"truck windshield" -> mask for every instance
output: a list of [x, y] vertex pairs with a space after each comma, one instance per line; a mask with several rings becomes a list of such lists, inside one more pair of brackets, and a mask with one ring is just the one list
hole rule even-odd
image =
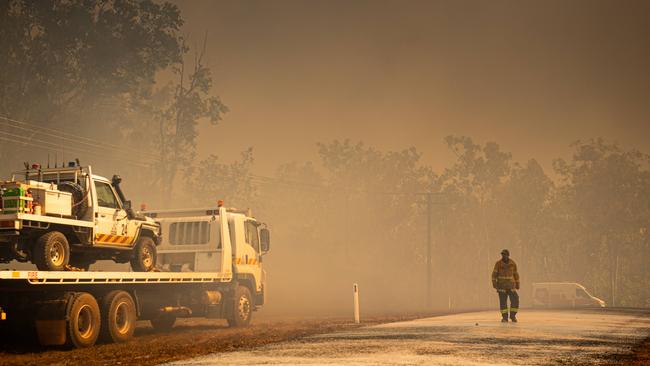
[[258, 252], [260, 251], [259, 244], [259, 237], [257, 229], [257, 227], [254, 223], [250, 221], [246, 221], [245, 226], [246, 231], [245, 232], [246, 242], [250, 245]]
[[119, 206], [116, 198], [110, 185], [106, 183], [100, 182], [95, 182], [97, 194], [98, 205], [102, 207], [112, 208], [119, 209]]

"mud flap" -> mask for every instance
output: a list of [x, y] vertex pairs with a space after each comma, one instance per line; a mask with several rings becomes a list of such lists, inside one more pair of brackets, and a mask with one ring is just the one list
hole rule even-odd
[[65, 344], [66, 340], [66, 319], [60, 319], [58, 320], [36, 320], [35, 323], [37, 335], [39, 343], [43, 346], [56, 346]]
[[69, 304], [70, 293], [66, 293], [62, 298], [51, 300], [42, 301], [37, 304], [37, 312], [35, 322], [36, 333], [40, 344], [44, 346], [54, 346], [66, 344], [66, 316]]

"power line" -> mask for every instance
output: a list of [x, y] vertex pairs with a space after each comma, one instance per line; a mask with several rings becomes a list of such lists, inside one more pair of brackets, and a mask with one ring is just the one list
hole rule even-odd
[[[39, 130], [50, 131], [52, 136], [59, 138], [68, 139], [72, 138], [77, 142], [77, 140], [87, 140], [86, 144], [90, 143], [93, 146], [116, 149], [125, 149], [142, 154], [148, 154], [155, 157], [155, 154], [141, 151], [137, 149], [126, 146], [121, 146], [112, 144], [86, 137], [55, 129], [41, 126], [23, 121], [21, 121], [4, 116], [0, 116], [0, 119], [5, 121], [4, 123], [14, 127], [39, 133], [43, 133], [33, 130]], [[26, 126], [30, 126], [28, 128], [17, 126], [15, 124]]]
[[[135, 165], [142, 166], [149, 166], [157, 162], [157, 156], [152, 153], [141, 151], [130, 147], [111, 144], [51, 128], [40, 126], [30, 123], [13, 119], [5, 116], [0, 116], [0, 122], [10, 127], [42, 135], [73, 142], [75, 145], [63, 147], [59, 143], [10, 133], [5, 131], [0, 131], [0, 133], [14, 138], [15, 139], [4, 138], [0, 137], [1, 140], [35, 147], [55, 152], [61, 150], [74, 150], [99, 156], [116, 161], [128, 162]], [[294, 187], [305, 187], [321, 189], [336, 189], [335, 187], [328, 186], [320, 184], [249, 174], [248, 176], [253, 183], [262, 184], [286, 185]], [[349, 192], [384, 195], [431, 195], [431, 192], [380, 191], [373, 191], [361, 189], [355, 189], [344, 187], [337, 188]], [[154, 160], [137, 160], [126, 158], [116, 157], [115, 154], [129, 154], [124, 150], [129, 150], [140, 155], [149, 155], [149, 158]], [[55, 146], [49, 147], [31, 143], [32, 141]], [[80, 148], [77, 144], [86, 145]], [[101, 149], [107, 150], [110, 154], [103, 151]], [[38, 130], [51, 132], [42, 132]]]
[[255, 181], [256, 179], [258, 183], [269, 184], [279, 184], [297, 187], [299, 186], [322, 189], [327, 189], [332, 190], [337, 189], [357, 193], [384, 195], [408, 195], [427, 196], [431, 195], [436, 196], [442, 195], [440, 193], [430, 192], [418, 192], [396, 191], [374, 191], [362, 189], [357, 189], [342, 187], [336, 187], [319, 184], [289, 180], [264, 176], [253, 174], [249, 174], [248, 177]]
[[252, 174], [247, 175], [253, 179], [266, 183], [275, 183], [280, 184], [291, 185], [296, 186], [296, 185], [322, 189], [323, 188], [328, 188], [322, 184], [318, 184], [296, 181], [283, 179], [263, 176]]
[[[65, 149], [32, 143], [27, 141], [17, 140], [14, 138], [9, 138], [0, 136], [0, 140], [6, 141], [17, 145], [33, 147], [39, 149], [56, 153], [65, 153]], [[105, 159], [117, 162], [126, 163], [135, 166], [146, 168], [152, 166], [142, 162], [124, 159], [104, 154], [99, 154], [94, 152], [88, 151], [83, 151], [85, 153], [96, 156], [101, 157]], [[72, 150], [77, 150], [77, 152], [81, 151], [77, 149], [69, 149]]]
[[[50, 128], [35, 125], [30, 123], [9, 118], [5, 116], [0, 116], [0, 123], [11, 129], [16, 129], [31, 132], [32, 136], [17, 135], [6, 131], [0, 131], [0, 134], [13, 137], [12, 139], [4, 138], [1, 140], [15, 143], [39, 148], [55, 152], [70, 150], [85, 153], [115, 161], [124, 162], [141, 167], [147, 167], [157, 163], [157, 157], [151, 153], [137, 150], [133, 148], [106, 143], [82, 136]], [[131, 153], [124, 150], [129, 150], [133, 152], [137, 152], [137, 156], [145, 155], [143, 159], [135, 159], [131, 157]], [[32, 144], [31, 141], [37, 142], [40, 144]], [[35, 134], [42, 138], [34, 138]], [[52, 131], [52, 133], [43, 131]]]
[[[96, 149], [91, 146], [79, 146], [79, 144], [75, 142], [70, 143], [66, 142], [54, 141], [44, 136], [47, 139], [43, 139], [14, 134], [6, 131], [0, 130], [0, 134], [8, 135], [14, 138], [16, 140], [8, 140], [11, 142], [17, 142], [22, 143], [32, 141], [44, 144], [53, 145], [53, 147], [49, 150], [56, 151], [73, 150], [104, 157], [109, 156], [126, 161], [135, 162], [145, 164], [152, 164], [156, 162], [148, 159], [132, 159], [127, 152], [112, 150], [102, 150]], [[40, 147], [40, 144], [35, 146]]]
[[[61, 146], [55, 143], [37, 139], [32, 139], [2, 131], [0, 131], [0, 135], [10, 136], [12, 138], [0, 136], [1, 140], [10, 142], [16, 144], [29, 146], [53, 152], [64, 152], [65, 150], [69, 150], [86, 153], [115, 161], [125, 162], [142, 167], [147, 167], [151, 165], [141, 161], [121, 158], [110, 154], [100, 153], [93, 151], [85, 150], [87, 149], [71, 146], [62, 148]], [[27, 140], [20, 140], [25, 139]], [[54, 146], [47, 146], [52, 145]]]
[[[10, 118], [5, 116], [0, 116], [0, 120], [4, 120], [6, 125], [21, 129], [44, 134], [43, 132], [35, 131], [33, 130], [38, 130], [49, 131], [51, 136], [63, 139], [72, 140], [78, 143], [81, 143], [95, 147], [110, 149], [129, 150], [135, 153], [147, 155], [154, 159], [158, 157], [153, 153], [144, 151], [126, 146], [121, 146], [78, 135], [63, 131], [47, 127], [40, 126], [35, 124]], [[85, 142], [81, 142], [77, 140], [85, 140]], [[26, 126], [28, 127], [21, 127]]]
[[[16, 125], [7, 124], [7, 122], [0, 120], [0, 124], [4, 124], [10, 128], [22, 130], [30, 132], [35, 135], [39, 135], [52, 137], [69, 141], [76, 145], [86, 145], [85, 149], [93, 149], [96, 151], [102, 151], [102, 153], [108, 152], [115, 153], [129, 153], [124, 151], [111, 148], [83, 141], [79, 141], [75, 139], [61, 136], [57, 136], [46, 132], [35, 131], [30, 128], [20, 126]], [[33, 137], [20, 136], [29, 139], [33, 139]]]

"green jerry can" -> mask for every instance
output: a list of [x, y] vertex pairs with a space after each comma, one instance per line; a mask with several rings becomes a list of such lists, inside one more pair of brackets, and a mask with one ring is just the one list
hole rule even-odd
[[32, 199], [26, 196], [26, 189], [22, 185], [18, 185], [13, 187], [5, 188], [4, 193], [2, 195], [2, 212], [6, 214], [17, 213], [24, 213], [28, 211], [28, 202]]

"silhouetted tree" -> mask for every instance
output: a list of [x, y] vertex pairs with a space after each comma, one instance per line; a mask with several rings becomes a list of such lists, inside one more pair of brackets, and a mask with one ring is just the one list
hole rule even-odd
[[[465, 292], [464, 300], [484, 304], [492, 299], [489, 288], [483, 285], [488, 282], [476, 281], [485, 278], [485, 273], [491, 269], [500, 249], [513, 244], [513, 236], [504, 217], [505, 213], [499, 200], [499, 195], [510, 176], [512, 168], [511, 154], [501, 150], [498, 144], [489, 142], [482, 146], [473, 142], [471, 138], [463, 136], [449, 136], [444, 139], [448, 146], [457, 156], [456, 162], [441, 175], [437, 184], [449, 202], [454, 202], [451, 206], [439, 208], [444, 211], [444, 227], [439, 227], [438, 232], [445, 232], [441, 245], [453, 248], [444, 262], [444, 267], [438, 269], [443, 273], [453, 273], [453, 277], [470, 286], [471, 290]], [[460, 289], [456, 288], [454, 292], [458, 294]]]
[[[555, 162], [555, 168], [563, 180], [562, 190], [570, 213], [567, 218], [571, 220], [572, 229], [579, 233], [573, 246], [576, 255], [572, 257], [571, 265], [584, 274], [585, 278], [601, 291], [607, 290], [611, 304], [620, 305], [640, 304], [650, 297], [650, 292], [639, 280], [649, 281], [648, 260], [649, 251], [647, 233], [650, 215], [650, 171], [648, 167], [650, 156], [635, 150], [623, 150], [614, 144], [609, 144], [601, 139], [584, 142], [577, 142], [573, 145], [575, 149], [574, 157], [568, 162], [560, 159]], [[645, 258], [646, 262], [639, 262], [639, 258]]]
[[180, 61], [182, 53], [181, 45], [177, 33], [182, 23], [179, 11], [175, 5], [165, 2], [127, 0], [121, 1], [54, 0], [36, 1], [9, 0], [0, 2], [0, 83], [0, 114], [14, 118], [48, 124], [71, 112], [86, 111], [97, 112], [96, 107], [119, 104], [120, 109], [128, 105], [128, 100], [149, 89], [153, 83], [156, 72]]
[[219, 199], [224, 199], [227, 207], [237, 207], [241, 209], [259, 207], [255, 204], [257, 190], [252, 180], [251, 171], [253, 160], [253, 149], [250, 148], [241, 153], [241, 159], [228, 163], [222, 163], [216, 155], [211, 155], [205, 159], [201, 160], [191, 172], [190, 178], [186, 180], [187, 186], [192, 187], [188, 195], [188, 201], [199, 207], [214, 206]]
[[[172, 70], [177, 79], [160, 90], [159, 104], [152, 106], [158, 131], [157, 147], [160, 159], [157, 169], [157, 174], [160, 184], [163, 201], [169, 205], [179, 169], [191, 168], [195, 155], [198, 122], [202, 119], [207, 119], [212, 125], [216, 125], [222, 118], [223, 114], [227, 112], [227, 108], [218, 97], [211, 94], [212, 84], [211, 70], [206, 66], [204, 58], [207, 36], [201, 49], [195, 51], [192, 68], [187, 67], [186, 62], [183, 58], [172, 66]], [[190, 49], [183, 44], [183, 53], [188, 53]]]

